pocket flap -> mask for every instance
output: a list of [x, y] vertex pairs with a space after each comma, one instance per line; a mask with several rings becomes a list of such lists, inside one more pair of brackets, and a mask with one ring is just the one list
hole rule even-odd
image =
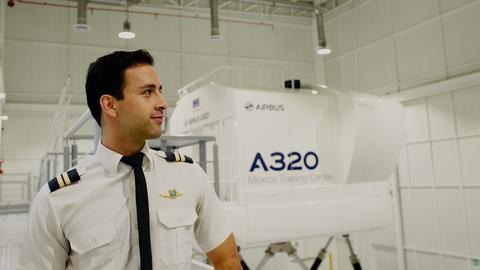
[[115, 235], [115, 227], [111, 224], [105, 224], [107, 225], [102, 225], [89, 229], [73, 233], [70, 239], [70, 244], [72, 249], [80, 254], [87, 252], [93, 249], [107, 244], [111, 242]]
[[191, 225], [195, 222], [197, 218], [197, 213], [193, 209], [187, 208], [170, 208], [168, 209], [157, 210], [157, 214], [158, 222], [162, 224], [168, 228], [182, 227]]

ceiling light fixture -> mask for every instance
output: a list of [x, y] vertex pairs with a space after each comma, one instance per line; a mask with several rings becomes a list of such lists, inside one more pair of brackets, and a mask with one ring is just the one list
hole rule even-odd
[[219, 40], [223, 39], [223, 38], [222, 34], [221, 36], [219, 30], [219, 25], [218, 6], [218, 0], [211, 0], [209, 1], [210, 5], [210, 16], [211, 28], [211, 32], [210, 39], [213, 40]]
[[118, 37], [124, 39], [132, 39], [136, 37], [135, 33], [131, 31], [131, 25], [127, 18], [127, 20], [123, 22], [123, 31], [122, 31], [118, 33]]
[[78, 0], [77, 11], [77, 23], [73, 25], [73, 30], [77, 32], [87, 32], [91, 30], [91, 26], [87, 24], [87, 0]]
[[126, 12], [126, 19], [123, 23], [123, 31], [122, 31], [118, 33], [118, 37], [124, 39], [131, 39], [135, 38], [136, 35], [135, 34], [132, 30], [131, 32], [131, 25], [129, 21], [128, 2], [128, 0], [125, 0]]
[[6, 115], [1, 115], [0, 117], [0, 121], [1, 120], [5, 121], [8, 120], [8, 116]]
[[326, 55], [331, 53], [331, 50], [327, 45], [325, 34], [323, 19], [323, 14], [320, 6], [317, 6], [315, 9], [317, 28], [318, 43], [318, 47], [315, 50], [316, 53], [320, 55]]
[[330, 49], [327, 47], [320, 47], [320, 46], [316, 48], [315, 52], [319, 55], [327, 55], [331, 53], [331, 49]]
[[5, 99], [6, 95], [5, 93], [0, 93], [0, 99]]

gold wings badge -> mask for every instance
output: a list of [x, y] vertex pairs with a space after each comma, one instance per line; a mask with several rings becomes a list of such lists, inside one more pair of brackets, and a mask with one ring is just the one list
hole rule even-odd
[[183, 195], [183, 193], [178, 191], [174, 188], [171, 188], [166, 192], [159, 194], [163, 197], [171, 199], [175, 199]]

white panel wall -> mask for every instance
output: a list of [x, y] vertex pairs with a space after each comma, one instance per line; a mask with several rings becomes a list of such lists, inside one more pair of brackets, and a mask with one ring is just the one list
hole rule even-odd
[[[246, 62], [264, 61], [262, 68], [286, 71], [292, 76], [299, 76], [295, 73], [308, 73], [302, 78], [305, 83], [311, 84], [313, 75], [313, 44], [311, 22], [305, 19], [295, 23], [267, 16], [248, 21], [244, 18], [237, 18], [230, 15], [220, 21], [220, 30], [225, 39], [213, 41], [209, 39], [210, 29], [210, 22], [205, 16], [169, 11], [160, 11], [166, 15], [130, 14], [130, 21], [137, 37], [130, 41], [120, 40], [117, 35], [125, 18], [125, 13], [99, 10], [94, 7], [104, 7], [88, 4], [94, 9], [87, 12], [88, 22], [92, 27], [92, 31], [85, 33], [77, 33], [71, 29], [76, 20], [76, 8], [71, 8], [17, 3], [14, 8], [7, 9], [6, 55], [6, 77], [8, 102], [35, 102], [54, 103], [62, 85], [69, 74], [72, 78], [71, 87], [74, 94], [74, 103], [84, 103], [84, 80], [88, 64], [99, 56], [115, 50], [145, 48], [151, 51], [155, 57], [157, 69], [165, 87], [165, 95], [170, 105], [174, 106], [178, 98], [175, 90], [219, 66], [238, 66]], [[159, 10], [134, 7], [133, 11], [159, 12]], [[278, 80], [277, 84], [280, 88], [284, 83]], [[63, 0], [59, 4], [66, 5]]]
[[480, 35], [478, 35], [478, 26], [480, 22], [480, 1], [475, 0], [357, 0], [348, 2], [326, 14], [326, 32], [327, 42], [333, 53], [325, 58], [326, 81], [330, 88], [343, 91], [362, 91], [380, 94], [389, 93], [480, 70]]
[[[441, 28], [438, 18], [435, 18], [421, 24], [414, 28], [410, 28], [403, 31], [396, 36], [396, 42], [397, 50], [396, 54], [398, 62], [397, 63], [399, 82], [418, 79], [419, 80], [429, 80], [428, 76], [435, 76], [431, 79], [435, 79], [436, 74], [442, 74], [445, 63], [443, 55]], [[422, 43], [421, 47], [417, 46]], [[412, 42], [413, 39], [417, 42]]]
[[[437, 90], [426, 91], [423, 97], [404, 102], [406, 110], [405, 119], [407, 141], [399, 165], [400, 184], [404, 240], [408, 270], [440, 269], [471, 270], [480, 269], [478, 262], [480, 258], [480, 217], [480, 172], [478, 164], [480, 157], [480, 130], [478, 125], [480, 117], [478, 106], [480, 102], [480, 80], [467, 87], [453, 87], [436, 94]], [[421, 88], [409, 91], [421, 91]]]
[[[480, 0], [358, 0], [347, 2], [326, 14], [326, 30], [327, 42], [333, 53], [324, 58], [326, 84], [329, 88], [344, 91], [360, 91], [378, 94], [390, 94], [426, 85], [415, 90], [423, 98], [410, 98], [405, 101], [405, 130], [407, 141], [400, 158], [399, 177], [406, 268], [410, 270], [438, 269], [479, 270], [479, 242], [480, 168], [478, 164], [480, 156], [480, 89], [478, 85], [452, 88], [437, 95], [430, 85], [436, 82], [466, 75], [480, 71], [480, 37], [478, 30], [480, 23]], [[393, 227], [383, 229], [391, 232], [384, 234], [377, 232], [371, 233], [375, 269], [398, 269]]]
[[[356, 52], [357, 62], [358, 86], [357, 90], [364, 91], [374, 88], [379, 85], [388, 85], [394, 82], [396, 77], [394, 62], [394, 42], [390, 37], [371, 44], [360, 49]], [[328, 82], [328, 74], [327, 76], [327, 84]]]

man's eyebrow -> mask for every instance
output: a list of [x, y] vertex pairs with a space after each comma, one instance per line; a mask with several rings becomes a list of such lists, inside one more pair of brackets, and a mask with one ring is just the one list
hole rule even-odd
[[[148, 84], [144, 85], [138, 88], [141, 89], [151, 89], [151, 88], [155, 89], [156, 87], [156, 85], [154, 84]], [[162, 89], [162, 85], [160, 85], [159, 87], [160, 91]]]

